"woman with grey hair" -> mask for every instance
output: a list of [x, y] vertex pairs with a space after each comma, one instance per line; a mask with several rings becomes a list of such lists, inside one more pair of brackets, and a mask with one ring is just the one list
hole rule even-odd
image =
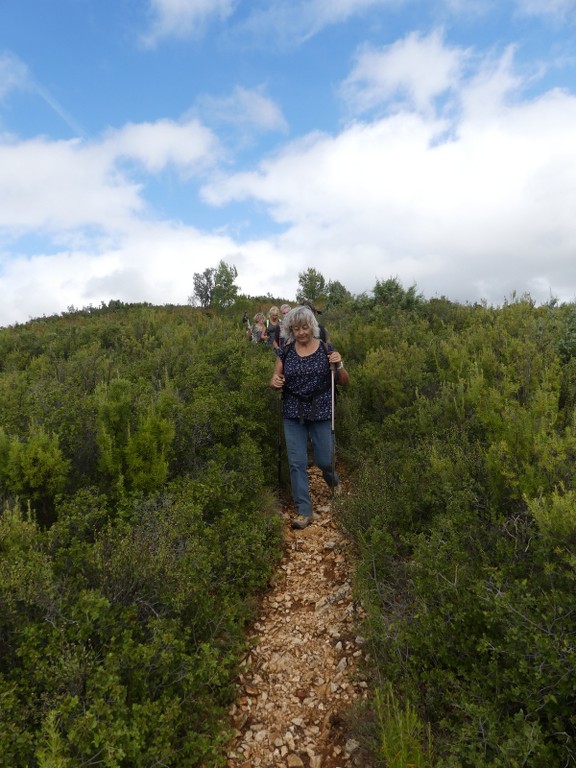
[[332, 346], [321, 341], [319, 337], [319, 327], [314, 313], [309, 307], [299, 306], [287, 313], [282, 324], [282, 333], [285, 340], [284, 349], [278, 351], [275, 366], [270, 382], [272, 388], [283, 391], [283, 420], [292, 491], [298, 514], [292, 524], [293, 528], [305, 528], [313, 521], [313, 513], [309, 489], [307, 447], [309, 437], [312, 443], [315, 463], [320, 469], [327, 484], [337, 493], [340, 479], [333, 469], [332, 390], [332, 374], [335, 382], [343, 386], [348, 384], [349, 379], [340, 354]]

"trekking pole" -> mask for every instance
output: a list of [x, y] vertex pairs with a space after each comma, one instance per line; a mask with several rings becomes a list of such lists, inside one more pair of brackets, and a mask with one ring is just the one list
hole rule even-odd
[[332, 459], [331, 474], [331, 486], [332, 500], [334, 497], [334, 492], [335, 486], [334, 482], [335, 472], [335, 364], [331, 364], [331, 440], [331, 455]]
[[282, 393], [280, 390], [278, 400], [278, 468], [278, 487], [279, 491], [281, 490], [282, 472], [282, 414]]

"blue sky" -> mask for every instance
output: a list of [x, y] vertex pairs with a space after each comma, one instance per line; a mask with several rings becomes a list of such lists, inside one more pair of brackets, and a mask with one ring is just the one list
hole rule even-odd
[[294, 298], [300, 272], [312, 267], [356, 293], [370, 292], [378, 280], [396, 277], [407, 287], [415, 284], [426, 297], [445, 296], [456, 301], [497, 303], [528, 292], [536, 302], [576, 301], [576, 0], [50, 0], [1, 0], [0, 21], [0, 326], [112, 300], [185, 304], [193, 291], [193, 274], [224, 261], [236, 267], [242, 293]]

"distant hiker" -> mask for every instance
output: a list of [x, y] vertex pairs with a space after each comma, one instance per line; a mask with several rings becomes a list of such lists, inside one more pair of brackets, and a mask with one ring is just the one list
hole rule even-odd
[[[340, 354], [329, 344], [324, 344], [319, 337], [319, 328], [314, 312], [308, 307], [298, 306], [286, 314], [283, 322], [284, 348], [277, 356], [274, 371], [270, 381], [270, 387], [283, 391], [283, 424], [290, 474], [292, 492], [298, 515], [292, 524], [293, 528], [303, 529], [313, 521], [313, 513], [309, 489], [307, 443], [309, 435], [312, 442], [315, 462], [322, 472], [324, 480], [332, 489], [336, 489], [340, 482], [334, 468], [334, 447], [332, 423], [332, 382], [347, 386], [349, 379]], [[334, 365], [334, 375], [330, 370]]]
[[274, 330], [274, 335], [272, 343], [275, 350], [280, 348], [283, 344], [284, 340], [281, 334], [282, 328], [282, 324], [285, 316], [291, 309], [290, 305], [286, 304], [282, 304], [280, 308], [280, 315], [279, 322]]
[[273, 346], [274, 336], [275, 338], [276, 329], [280, 327], [280, 318], [279, 320], [280, 311], [277, 306], [273, 306], [268, 310], [267, 329], [267, 337], [268, 335], [267, 343], [271, 346]]
[[249, 328], [248, 337], [253, 343], [265, 343], [268, 338], [267, 333], [266, 320], [264, 314], [261, 312], [257, 312], [254, 317], [254, 324]]

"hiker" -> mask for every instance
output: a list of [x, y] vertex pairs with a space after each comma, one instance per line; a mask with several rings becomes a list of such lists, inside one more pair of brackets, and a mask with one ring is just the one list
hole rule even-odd
[[268, 318], [266, 323], [267, 327], [267, 337], [268, 335], [267, 343], [271, 346], [273, 346], [273, 342], [275, 337], [276, 329], [280, 330], [280, 318], [279, 320], [280, 311], [277, 306], [272, 306], [269, 310], [268, 314]]
[[268, 340], [266, 322], [265, 315], [261, 312], [257, 312], [254, 317], [254, 322], [248, 331], [248, 337], [252, 342], [257, 343], [261, 342], [264, 343]]
[[281, 334], [282, 328], [282, 324], [285, 316], [291, 309], [290, 305], [286, 304], [282, 304], [280, 308], [280, 316], [279, 321], [274, 331], [274, 335], [272, 343], [275, 350], [280, 349], [284, 343], [284, 339]]
[[[313, 446], [315, 464], [321, 469], [325, 481], [335, 492], [339, 491], [339, 478], [333, 467], [334, 436], [332, 426], [332, 382], [345, 386], [349, 380], [340, 353], [320, 340], [318, 323], [313, 311], [309, 307], [297, 306], [286, 314], [283, 323], [285, 342], [283, 350], [277, 354], [274, 371], [270, 381], [270, 387], [283, 391], [283, 421], [292, 492], [298, 515], [292, 524], [293, 528], [301, 529], [306, 527], [314, 520], [309, 489], [307, 443], [309, 435]], [[334, 370], [333, 379], [331, 369], [332, 365]]]

